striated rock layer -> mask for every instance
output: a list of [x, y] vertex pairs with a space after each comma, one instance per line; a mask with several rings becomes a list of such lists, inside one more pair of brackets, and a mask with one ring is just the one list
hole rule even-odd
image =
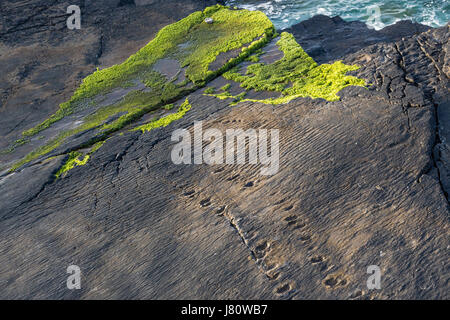
[[[448, 195], [450, 184], [448, 75], [449, 27], [431, 29], [402, 22], [378, 32], [368, 30], [362, 25], [322, 16], [300, 23], [289, 30], [312, 58], [321, 63], [329, 63], [342, 58], [347, 65], [362, 65], [352, 75], [367, 80], [368, 88], [350, 86], [340, 91], [340, 101], [298, 98], [286, 104], [272, 105], [246, 101], [230, 107], [230, 100], [207, 95], [202, 88], [188, 95], [191, 108], [183, 118], [150, 132], [128, 131], [113, 135], [93, 154], [85, 165], [75, 167], [59, 180], [54, 176], [65, 160], [64, 156], [46, 158], [0, 178], [0, 298], [48, 298], [195, 299], [331, 299], [448, 299], [449, 286]], [[203, 129], [257, 128], [280, 129], [280, 171], [272, 176], [261, 176], [259, 165], [173, 165], [170, 156], [172, 131], [179, 128], [192, 129], [195, 120], [203, 120]], [[15, 107], [33, 113], [20, 99], [30, 99], [30, 93], [16, 89], [16, 95], [7, 94], [1, 113], [24, 123], [11, 125], [0, 134], [9, 144], [11, 135], [18, 135], [31, 124]], [[33, 117], [37, 123], [45, 119], [74, 89], [75, 78], [52, 98], [30, 89], [49, 107]], [[119, 62], [145, 41], [152, 30], [133, 45], [115, 54], [114, 46], [128, 46], [117, 32], [111, 32], [111, 54], [104, 59], [106, 65]], [[82, 273], [82, 290], [71, 291], [66, 288], [66, 267], [72, 264], [80, 266]], [[378, 265], [382, 271], [381, 290], [367, 290], [368, 265]], [[272, 41], [261, 61], [277, 60], [282, 57]], [[234, 91], [240, 86], [220, 76], [207, 85], [219, 88], [229, 83]], [[371, 41], [348, 40], [334, 41], [345, 34], [361, 37], [371, 33]], [[2, 49], [12, 53], [0, 59], [13, 58], [18, 45], [2, 43]], [[252, 99], [266, 99], [268, 92], [252, 92]], [[84, 75], [93, 68], [87, 64]], [[19, 82], [14, 88], [27, 88]], [[35, 77], [44, 73], [36, 68]], [[177, 19], [172, 14], [165, 22]], [[20, 93], [23, 98], [11, 99]]]

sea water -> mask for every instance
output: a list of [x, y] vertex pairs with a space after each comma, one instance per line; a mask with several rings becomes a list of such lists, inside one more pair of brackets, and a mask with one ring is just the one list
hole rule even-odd
[[273, 0], [269, 1], [261, 0], [227, 0], [226, 5], [235, 6], [246, 9], [263, 11], [272, 21], [275, 25], [277, 29], [283, 29], [319, 14], [330, 16], [339, 16], [345, 20], [350, 21], [357, 20], [365, 22], [368, 26], [377, 30], [401, 20], [410, 20], [430, 26], [435, 27], [446, 25], [450, 18], [450, 0]]

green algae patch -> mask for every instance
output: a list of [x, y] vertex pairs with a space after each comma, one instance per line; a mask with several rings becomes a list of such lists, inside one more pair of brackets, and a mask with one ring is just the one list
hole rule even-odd
[[86, 164], [88, 161], [90, 156], [88, 155], [84, 156], [84, 158], [80, 159], [80, 157], [84, 155], [83, 154], [79, 152], [73, 152], [69, 153], [68, 158], [62, 167], [58, 170], [56, 174], [55, 173], [56, 178], [58, 178], [65, 174], [70, 170], [77, 166], [81, 166]]
[[187, 98], [184, 103], [180, 106], [177, 112], [168, 115], [152, 121], [148, 123], [138, 127], [132, 129], [132, 131], [136, 131], [141, 130], [143, 133], [148, 132], [154, 129], [162, 127], [165, 127], [174, 121], [177, 120], [181, 119], [191, 108], [191, 106]]
[[[161, 29], [152, 41], [121, 64], [97, 71], [85, 78], [69, 100], [61, 104], [58, 110], [46, 120], [34, 127], [23, 132], [24, 142], [69, 115], [88, 109], [92, 111], [82, 118], [82, 123], [75, 128], [61, 132], [43, 145], [37, 148], [13, 165], [11, 172], [27, 163], [45, 155], [62, 145], [72, 136], [96, 129], [96, 136], [85, 142], [103, 140], [109, 135], [132, 123], [144, 114], [166, 106], [186, 96], [236, 65], [256, 52], [271, 40], [274, 33], [273, 23], [260, 11], [234, 10], [218, 4], [201, 11], [195, 12], [183, 19]], [[175, 79], [170, 79], [153, 68], [157, 60], [168, 58], [177, 60], [181, 68], [179, 72], [185, 72], [185, 80], [177, 84]], [[118, 101], [106, 106], [99, 106], [98, 98], [126, 88], [130, 89], [128, 93]], [[220, 54], [238, 49], [237, 56], [221, 63], [215, 70], [210, 70], [210, 64], [216, 61]], [[134, 90], [133, 86], [145, 85], [145, 89]], [[213, 23], [209, 24], [205, 22], [205, 18], [213, 18]]]
[[246, 58], [245, 61], [247, 61], [255, 63], [259, 62], [260, 58], [260, 56], [264, 53], [262, 49], [258, 49], [255, 53]]
[[68, 158], [55, 175], [57, 179], [65, 175], [69, 171], [75, 167], [77, 166], [81, 166], [86, 165], [90, 158], [92, 154], [96, 151], [101, 148], [106, 141], [99, 141], [93, 145], [89, 152], [85, 155], [83, 153], [76, 151], [71, 152], [68, 154]]
[[17, 140], [13, 143], [13, 144], [6, 148], [7, 149], [0, 150], [0, 155], [5, 154], [12, 153], [16, 148], [29, 142], [28, 139], [24, 138], [22, 138]]
[[224, 100], [232, 98], [237, 99], [238, 99], [238, 96], [233, 96], [229, 91], [229, 90], [231, 87], [232, 86], [228, 83], [223, 86], [220, 89], [221, 92], [217, 93], [216, 94], [215, 90], [206, 90], [204, 91], [204, 95], [213, 96], [221, 100]]
[[91, 155], [103, 146], [106, 141], [105, 139], [104, 141], [100, 141], [94, 144], [89, 152], [89, 155]]
[[[284, 54], [283, 58], [271, 64], [256, 63], [249, 66], [245, 74], [239, 74], [237, 66], [222, 75], [227, 79], [240, 83], [240, 86], [246, 90], [265, 91], [277, 92], [281, 93], [280, 97], [262, 100], [246, 99], [240, 101], [257, 101], [272, 104], [286, 103], [296, 98], [301, 97], [322, 98], [332, 102], [340, 99], [337, 93], [344, 88], [348, 86], [366, 86], [365, 80], [346, 75], [347, 72], [357, 70], [360, 66], [352, 65], [346, 65], [339, 61], [332, 64], [326, 64], [318, 65], [301, 47], [296, 41], [293, 35], [283, 31], [277, 44], [279, 48]], [[223, 93], [215, 95], [220, 99], [225, 98], [226, 94]], [[239, 98], [228, 94], [228, 98]]]
[[[257, 11], [239, 10], [233, 10], [219, 6], [220, 9], [208, 12], [204, 15], [213, 19], [213, 24], [202, 23], [196, 25], [192, 28], [188, 38], [183, 40], [189, 44], [186, 51], [181, 53], [182, 67], [187, 66], [186, 75], [193, 83], [201, 83], [211, 78], [216, 72], [209, 70], [209, 65], [222, 53], [241, 48], [242, 52], [246, 52], [249, 48], [253, 48], [252, 52], [260, 48], [255, 48], [255, 44], [242, 48], [245, 45], [256, 41], [263, 43], [267, 40], [267, 36], [272, 36], [274, 29], [272, 22], [261, 12]], [[245, 59], [250, 54], [247, 53]], [[259, 36], [261, 39], [256, 40]]]
[[174, 106], [173, 102], [172, 104], [169, 104], [162, 107], [163, 109], [168, 110], [172, 110]]
[[213, 94], [215, 92], [215, 88], [211, 87], [209, 87], [205, 89], [204, 92], [204, 93], [209, 94]]
[[[233, 10], [223, 6], [216, 5], [201, 11], [195, 12], [183, 19], [161, 29], [153, 40], [135, 54], [129, 57], [124, 63], [97, 71], [85, 78], [70, 100], [61, 104], [59, 110], [49, 118], [35, 127], [23, 132], [24, 137], [32, 136], [72, 113], [80, 103], [88, 103], [87, 99], [109, 92], [114, 88], [130, 86], [130, 81], [139, 76], [146, 84], [154, 82], [153, 75], [146, 74], [158, 60], [167, 57], [175, 57], [179, 60], [182, 67], [186, 67], [186, 78], [195, 83], [203, 83], [216, 72], [209, 70], [209, 65], [216, 59], [219, 54], [243, 47], [246, 43], [251, 43], [258, 37], [268, 38], [274, 31], [273, 25], [270, 21], [261, 11]], [[208, 17], [213, 18], [214, 24], [208, 24], [203, 20]]]

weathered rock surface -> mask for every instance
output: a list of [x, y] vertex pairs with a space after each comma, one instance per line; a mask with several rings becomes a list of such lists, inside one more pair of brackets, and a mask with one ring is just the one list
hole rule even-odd
[[[351, 50], [335, 40], [334, 27], [314, 33], [306, 28], [308, 21], [292, 29], [299, 42], [312, 57], [323, 63], [343, 58], [346, 63], [363, 65], [354, 74], [372, 84], [368, 88], [348, 87], [340, 92], [341, 101], [330, 102], [319, 99], [299, 98], [287, 104], [274, 106], [247, 102], [230, 107], [227, 101], [203, 95], [201, 89], [189, 96], [192, 108], [183, 119], [149, 133], [129, 132], [111, 137], [85, 166], [73, 168], [63, 179], [54, 180], [54, 174], [61, 164], [61, 158], [49, 159], [0, 178], [0, 298], [22, 298], [223, 299], [228, 298], [303, 299], [307, 298], [448, 299], [449, 285], [448, 200], [450, 169], [448, 78], [449, 26], [430, 30], [406, 28], [401, 24], [379, 33], [371, 43], [351, 42]], [[178, 128], [192, 129], [194, 120], [203, 120], [203, 128], [276, 128], [280, 130], [280, 171], [272, 176], [260, 176], [258, 165], [173, 165], [170, 156], [172, 131]], [[24, 86], [18, 82], [15, 91], [21, 98], [8, 98], [2, 107], [10, 122], [21, 119], [22, 124], [10, 124], [1, 134], [4, 138], [18, 133], [32, 121], [10, 113], [31, 95], [18, 89]], [[46, 89], [50, 98], [41, 91], [31, 91], [48, 106], [46, 116], [74, 90], [75, 78], [55, 95], [53, 86]], [[66, 267], [72, 264], [80, 266], [82, 273], [82, 290], [71, 291], [66, 288]], [[111, 30], [111, 56], [104, 61], [116, 62], [148, 39], [145, 35], [128, 49], [113, 54], [122, 38]], [[368, 265], [379, 265], [382, 272], [382, 289], [369, 291], [366, 286]], [[320, 17], [323, 27], [336, 22], [350, 34], [371, 33], [358, 24], [346, 23], [339, 20]], [[314, 49], [314, 43], [322, 43], [323, 51]], [[43, 74], [41, 69], [36, 69], [36, 77]], [[172, 14], [167, 22], [177, 19]]]
[[333, 60], [340, 59], [349, 54], [376, 43], [382, 43], [398, 41], [404, 37], [408, 37], [429, 30], [430, 27], [408, 21], [402, 21], [378, 31], [372, 29], [368, 29], [366, 24], [360, 21], [346, 22], [338, 16], [332, 18], [322, 15], [317, 16], [297, 24], [285, 30], [293, 33], [300, 45], [319, 63], [324, 63]]

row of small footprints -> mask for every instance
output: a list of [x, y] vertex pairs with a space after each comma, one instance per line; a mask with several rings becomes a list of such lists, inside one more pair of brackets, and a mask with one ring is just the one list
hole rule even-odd
[[[302, 220], [300, 220], [298, 216], [294, 214], [290, 214], [291, 210], [293, 209], [294, 205], [288, 205], [283, 208], [283, 211], [290, 213], [283, 219], [285, 222], [287, 227], [293, 230], [298, 230], [302, 231], [298, 239], [306, 244], [310, 243], [313, 237], [308, 233], [303, 231], [308, 225]], [[323, 281], [324, 286], [330, 289], [334, 289], [338, 287], [343, 287], [347, 285], [347, 281], [343, 275], [339, 274], [332, 274], [325, 277]], [[321, 271], [326, 270], [327, 266], [327, 258], [321, 255], [312, 255], [310, 259], [309, 259], [311, 264], [319, 266]], [[311, 246], [307, 249], [311, 251], [315, 248]]]
[[[262, 269], [265, 275], [271, 280], [275, 280], [279, 278], [280, 274], [277, 270], [278, 265], [274, 264], [266, 263], [270, 249], [270, 245], [267, 241], [263, 241], [253, 249], [256, 261]], [[347, 284], [347, 280], [341, 275], [329, 275], [324, 279], [323, 284], [328, 288], [333, 289]], [[289, 214], [283, 219], [285, 222], [287, 227], [293, 230], [302, 230], [306, 227], [306, 223], [300, 220], [297, 215]], [[310, 262], [321, 266], [321, 270], [325, 270], [327, 266], [326, 261], [327, 259], [320, 255], [314, 255], [310, 258]], [[275, 293], [279, 295], [284, 295], [292, 290], [293, 286], [288, 283], [283, 283], [275, 289]], [[298, 239], [305, 243], [309, 243], [312, 238], [310, 234], [306, 233], [302, 233]], [[211, 198], [206, 198], [199, 201], [200, 207], [209, 207], [211, 204]], [[220, 205], [216, 210], [216, 214], [222, 215], [227, 207], [224, 205]], [[185, 197], [194, 198], [195, 191], [190, 190], [184, 193]], [[243, 185], [244, 188], [249, 188], [254, 186], [254, 181], [250, 181]], [[283, 210], [288, 213], [293, 209], [293, 205], [287, 205]], [[230, 177], [226, 180], [233, 181], [240, 176], [237, 174]], [[214, 172], [216, 173], [223, 172], [222, 167]]]
[[[270, 242], [266, 240], [261, 240], [259, 244], [254, 247], [253, 251], [255, 256], [256, 262], [260, 267], [269, 280], [273, 281], [279, 279], [282, 274], [279, 270], [279, 264], [271, 261], [270, 251], [271, 247]], [[285, 296], [292, 292], [293, 288], [292, 284], [288, 282], [283, 282], [275, 288], [274, 292], [278, 295]], [[248, 181], [242, 185], [244, 189], [251, 188], [255, 186], [255, 181]], [[241, 175], [236, 174], [231, 176], [226, 179], [228, 181], [234, 181]], [[224, 170], [221, 168], [217, 170], [216, 169], [215, 173], [219, 173]], [[291, 221], [290, 224], [294, 225], [296, 221]]]
[[[268, 262], [270, 259], [269, 255], [271, 247], [269, 241], [263, 240], [252, 249], [252, 253], [256, 262], [266, 277], [270, 280], [276, 280], [281, 276], [280, 272], [276, 269], [280, 266], [276, 263], [272, 263]], [[288, 283], [283, 283], [275, 288], [275, 293], [279, 295], [284, 295], [292, 290], [292, 285]], [[202, 207], [207, 207], [211, 205], [211, 198], [205, 198], [198, 203]], [[216, 214], [221, 216], [225, 214], [226, 205], [219, 205], [216, 210]], [[243, 186], [243, 188], [250, 188], [256, 185], [254, 181], [247, 181]], [[235, 174], [230, 176], [225, 180], [229, 181], [236, 181], [240, 176], [239, 174]], [[225, 168], [219, 168], [214, 171], [215, 175], [216, 174], [223, 172]], [[186, 196], [193, 197], [194, 192], [190, 191], [190, 192], [185, 193]]]

